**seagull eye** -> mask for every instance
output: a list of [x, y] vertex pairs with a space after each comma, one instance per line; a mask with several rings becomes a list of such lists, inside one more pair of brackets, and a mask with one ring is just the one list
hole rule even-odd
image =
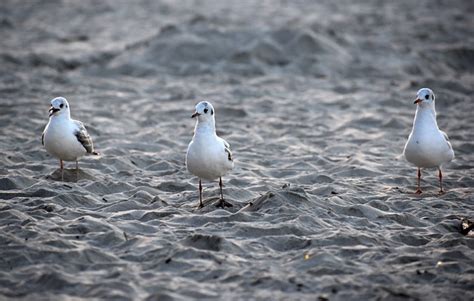
[[208, 111], [208, 109], [206, 107], [204, 110], [205, 115]]
[[425, 95], [425, 99], [428, 100], [429, 99], [429, 95]]
[[64, 104], [60, 104], [60, 108], [63, 108]]

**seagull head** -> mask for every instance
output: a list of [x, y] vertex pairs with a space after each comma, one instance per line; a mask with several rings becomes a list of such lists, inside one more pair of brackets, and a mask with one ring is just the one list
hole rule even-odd
[[414, 102], [414, 104], [421, 105], [426, 104], [430, 104], [434, 103], [435, 97], [435, 96], [432, 90], [428, 88], [422, 88], [417, 92], [417, 96]]
[[202, 101], [197, 104], [195, 108], [195, 112], [192, 114], [191, 118], [195, 118], [197, 117], [199, 121], [206, 121], [213, 120], [215, 112], [213, 107], [212, 104], [206, 101]]
[[64, 97], [57, 97], [52, 100], [51, 101], [51, 106], [49, 110], [49, 115], [50, 117], [55, 116], [63, 116], [61, 115], [69, 116], [69, 105], [67, 101]]

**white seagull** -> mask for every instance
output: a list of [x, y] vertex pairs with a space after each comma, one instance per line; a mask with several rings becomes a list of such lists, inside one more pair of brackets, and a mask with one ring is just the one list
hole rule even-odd
[[438, 168], [439, 172], [440, 193], [443, 193], [442, 178], [442, 173], [441, 168], [442, 164], [449, 162], [454, 159], [454, 152], [448, 138], [447, 134], [439, 130], [436, 119], [435, 102], [435, 96], [432, 90], [427, 88], [422, 88], [417, 93], [417, 97], [414, 103], [417, 104], [417, 108], [411, 133], [405, 146], [404, 153], [405, 158], [411, 163], [418, 167], [417, 195], [422, 193], [420, 188], [421, 168]]
[[209, 102], [203, 101], [197, 104], [195, 108], [195, 112], [191, 117], [197, 119], [193, 138], [188, 147], [186, 158], [186, 165], [188, 170], [193, 174], [199, 178], [199, 195], [200, 199], [199, 208], [203, 208], [202, 197], [202, 188], [201, 179], [212, 180], [219, 178], [219, 182], [221, 199], [217, 205], [219, 207], [231, 207], [232, 205], [224, 200], [222, 188], [222, 176], [234, 168], [234, 164], [232, 154], [229, 143], [216, 135], [215, 120], [215, 110]]
[[76, 171], [78, 171], [78, 159], [87, 154], [99, 155], [94, 149], [92, 140], [82, 122], [71, 119], [70, 114], [70, 108], [66, 99], [62, 97], [58, 97], [51, 100], [51, 106], [49, 110], [49, 121], [44, 130], [42, 136], [42, 142], [48, 153], [59, 159], [60, 161], [61, 176], [63, 181], [63, 166], [64, 168], [63, 161], [76, 161]]

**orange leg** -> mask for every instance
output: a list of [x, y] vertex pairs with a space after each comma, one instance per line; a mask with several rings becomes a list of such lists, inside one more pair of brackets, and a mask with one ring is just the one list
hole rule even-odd
[[230, 203], [224, 200], [223, 191], [223, 184], [221, 176], [219, 179], [220, 193], [221, 197], [219, 201], [216, 205], [216, 207], [224, 208], [227, 207], [232, 207], [234, 206]]
[[421, 170], [422, 169], [418, 168], [417, 181], [417, 189], [415, 193], [417, 194], [421, 194], [422, 192], [420, 187], [421, 175]]
[[221, 199], [224, 200], [223, 193], [223, 186], [222, 179], [220, 176], [219, 181], [220, 191]]
[[64, 167], [63, 160], [60, 159], [60, 164], [61, 176], [61, 180], [64, 181]]
[[80, 180], [79, 179], [79, 171], [78, 160], [76, 160], [76, 181]]
[[444, 193], [442, 182], [442, 172], [440, 168], [439, 169], [439, 175], [440, 189], [439, 193], [442, 194]]
[[200, 202], [198, 208], [203, 208], [202, 195], [202, 186], [201, 179], [199, 179], [199, 200]]

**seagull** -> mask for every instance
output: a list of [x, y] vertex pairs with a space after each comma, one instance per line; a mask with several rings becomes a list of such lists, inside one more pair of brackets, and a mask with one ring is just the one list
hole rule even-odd
[[215, 120], [215, 111], [211, 103], [205, 101], [201, 101], [196, 105], [194, 114], [190, 118], [197, 118], [194, 134], [193, 138], [188, 147], [186, 157], [186, 164], [188, 171], [199, 178], [199, 208], [203, 208], [202, 197], [202, 186], [201, 179], [212, 180], [219, 178], [220, 194], [220, 200], [216, 207], [232, 207], [232, 205], [224, 200], [222, 186], [222, 176], [234, 168], [234, 164], [232, 154], [229, 143], [216, 135]]
[[70, 118], [70, 105], [64, 97], [58, 97], [51, 100], [51, 106], [49, 110], [49, 121], [44, 130], [42, 136], [42, 143], [47, 151], [47, 152], [60, 160], [61, 177], [63, 181], [64, 179], [63, 161], [76, 161], [76, 172], [79, 172], [78, 159], [86, 154], [99, 155], [94, 149], [92, 140], [82, 122]]
[[442, 164], [449, 162], [454, 159], [454, 152], [448, 138], [447, 134], [439, 129], [436, 121], [435, 100], [435, 96], [432, 90], [428, 88], [422, 88], [417, 93], [417, 97], [414, 102], [417, 106], [412, 130], [404, 149], [404, 156], [408, 161], [418, 167], [417, 195], [422, 193], [420, 188], [421, 168], [438, 168], [438, 172], [440, 187], [440, 194], [444, 193], [442, 183], [442, 173], [441, 168]]

